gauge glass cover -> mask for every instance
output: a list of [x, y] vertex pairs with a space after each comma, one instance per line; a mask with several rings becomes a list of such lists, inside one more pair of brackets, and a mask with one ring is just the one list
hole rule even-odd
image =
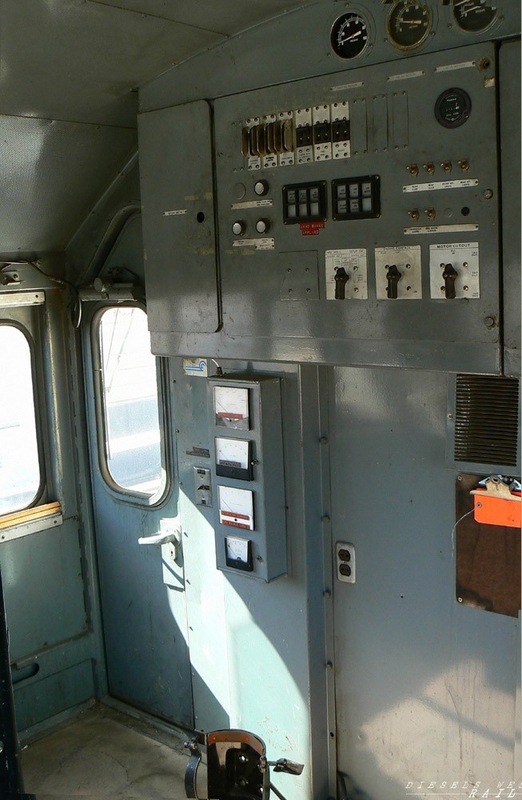
[[469, 118], [471, 111], [471, 99], [466, 91], [454, 87], [443, 92], [436, 101], [435, 108], [435, 115], [438, 121], [443, 127], [450, 128], [457, 128], [464, 124]]
[[336, 20], [332, 27], [330, 40], [332, 48], [336, 54], [343, 59], [351, 59], [360, 55], [367, 48], [369, 37], [368, 27], [364, 19], [358, 13], [345, 13]]
[[393, 6], [388, 16], [387, 24], [388, 34], [390, 39], [394, 45], [404, 50], [412, 49], [419, 46], [426, 38], [431, 30], [432, 22], [432, 13], [429, 5], [424, 5], [418, 0], [399, 0]]
[[453, 5], [453, 10], [456, 21], [460, 28], [467, 32], [477, 32], [482, 31], [489, 27], [495, 20], [498, 14], [498, 8], [488, 0], [454, 0]]

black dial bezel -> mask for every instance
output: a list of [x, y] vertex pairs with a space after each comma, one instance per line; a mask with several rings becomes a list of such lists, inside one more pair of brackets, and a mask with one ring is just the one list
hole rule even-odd
[[[368, 49], [370, 42], [370, 29], [368, 20], [357, 10], [354, 10], [345, 12], [336, 18], [331, 27], [330, 34], [330, 47], [336, 56], [343, 61], [351, 61], [362, 56]], [[339, 50], [339, 46], [336, 37], [339, 29], [349, 17], [357, 18], [363, 25], [367, 34], [367, 39], [360, 51], [352, 55], [343, 55]]]
[[[467, 122], [471, 113], [472, 105], [471, 99], [468, 93], [464, 90], [458, 87], [454, 87], [444, 90], [439, 96], [435, 104], [435, 115], [438, 122], [444, 127], [450, 129], [458, 128]], [[455, 94], [459, 96], [464, 106], [464, 110], [458, 119], [451, 121], [446, 119], [442, 113], [441, 108], [444, 101], [450, 94]]]
[[420, 38], [416, 41], [410, 44], [404, 44], [396, 39], [396, 35], [392, 30], [391, 23], [399, 7], [405, 7], [412, 4], [412, 0], [396, 0], [391, 8], [386, 21], [387, 34], [389, 39], [393, 46], [403, 51], [408, 51], [416, 49], [422, 45], [429, 36], [433, 26], [433, 12], [430, 6], [421, 0], [413, 0], [421, 9], [427, 13], [428, 17], [428, 23]]
[[456, 0], [453, 0], [452, 7], [453, 16], [456, 24], [460, 30], [467, 34], [473, 35], [474, 34], [480, 34], [492, 27], [499, 18], [499, 11], [498, 7], [494, 9], [490, 8], [495, 12], [492, 19], [484, 25], [478, 28], [468, 28], [463, 25], [461, 20], [459, 19], [458, 12], [455, 6]]

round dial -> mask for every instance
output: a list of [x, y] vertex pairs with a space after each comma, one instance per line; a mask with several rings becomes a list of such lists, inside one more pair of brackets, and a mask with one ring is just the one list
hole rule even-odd
[[415, 48], [423, 42], [430, 32], [432, 23], [432, 13], [430, 7], [417, 0], [397, 0], [390, 11], [387, 22], [388, 35], [395, 46], [405, 50]]
[[455, 128], [459, 127], [465, 123], [469, 117], [471, 112], [471, 100], [468, 94], [463, 89], [453, 88], [445, 91], [440, 95], [436, 102], [435, 109], [435, 114], [438, 121], [443, 127], [450, 128]]
[[332, 28], [331, 35], [331, 45], [334, 51], [340, 58], [347, 59], [351, 59], [356, 57], [364, 51], [368, 43], [369, 35], [367, 25], [364, 19], [358, 13], [345, 13], [336, 20]]
[[453, 0], [453, 9], [455, 18], [458, 25], [464, 30], [468, 32], [476, 32], [484, 30], [490, 26], [496, 19], [498, 12], [496, 5], [488, 0]]

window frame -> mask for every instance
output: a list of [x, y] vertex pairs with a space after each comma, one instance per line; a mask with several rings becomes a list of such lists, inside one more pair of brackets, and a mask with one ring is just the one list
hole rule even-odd
[[94, 406], [96, 429], [96, 449], [98, 457], [98, 466], [105, 485], [114, 494], [115, 498], [121, 501], [147, 508], [155, 508], [163, 503], [170, 491], [172, 475], [168, 444], [169, 432], [167, 390], [168, 385], [165, 359], [155, 356], [156, 368], [156, 382], [158, 402], [158, 416], [160, 436], [161, 480], [157, 491], [152, 495], [126, 489], [116, 482], [110, 472], [107, 455], [107, 438], [106, 405], [104, 401], [103, 373], [100, 340], [100, 325], [104, 313], [111, 309], [130, 308], [138, 308], [147, 315], [147, 308], [142, 302], [109, 303], [98, 306], [92, 316], [90, 323], [90, 340], [94, 396]]
[[29, 346], [32, 386], [32, 392], [34, 411], [37, 452], [39, 472], [39, 482], [37, 490], [31, 501], [22, 507], [11, 512], [0, 513], [0, 519], [5, 516], [22, 512], [28, 509], [33, 508], [47, 501], [48, 486], [46, 456], [46, 449], [44, 441], [42, 417], [45, 407], [43, 395], [41, 388], [41, 375], [36, 355], [36, 342], [29, 329], [23, 323], [9, 316], [4, 316], [6, 309], [1, 309], [0, 327], [13, 327], [21, 332]]

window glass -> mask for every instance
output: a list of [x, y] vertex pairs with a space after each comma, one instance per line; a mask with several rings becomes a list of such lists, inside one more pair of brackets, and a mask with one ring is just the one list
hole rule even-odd
[[41, 481], [36, 424], [31, 353], [28, 340], [20, 329], [10, 324], [0, 324], [0, 514], [5, 514], [24, 509], [32, 503], [38, 494]]
[[130, 492], [152, 496], [159, 490], [162, 477], [161, 441], [159, 419], [156, 360], [152, 354], [146, 314], [139, 308], [120, 307], [107, 309], [101, 316], [99, 327], [99, 341], [101, 361], [103, 404], [105, 423], [105, 446], [107, 465], [110, 475], [118, 486]]

